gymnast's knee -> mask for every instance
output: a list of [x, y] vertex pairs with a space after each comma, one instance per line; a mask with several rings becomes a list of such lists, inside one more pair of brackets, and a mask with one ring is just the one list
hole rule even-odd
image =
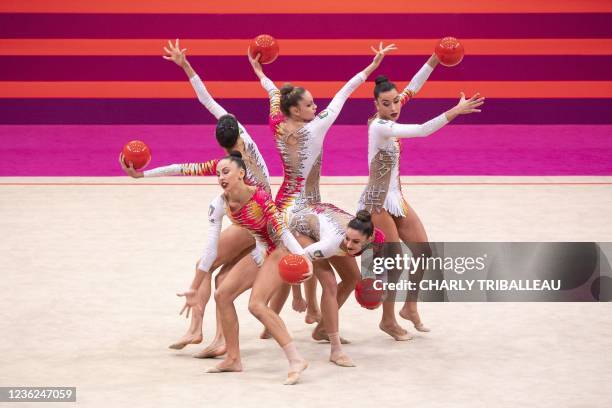
[[329, 296], [336, 297], [337, 293], [337, 285], [335, 281], [335, 278], [333, 281], [328, 279], [321, 279], [322, 293], [323, 296]]
[[214, 295], [215, 301], [218, 305], [222, 306], [232, 302], [233, 298], [232, 294], [228, 291], [223, 289], [224, 288], [219, 288], [215, 290]]
[[263, 314], [266, 308], [266, 306], [264, 302], [257, 299], [250, 299], [249, 302], [248, 306], [249, 312], [257, 318], [259, 319]]

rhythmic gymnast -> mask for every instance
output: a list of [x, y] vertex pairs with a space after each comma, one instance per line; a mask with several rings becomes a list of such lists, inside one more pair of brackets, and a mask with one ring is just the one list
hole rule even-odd
[[[284, 179], [275, 200], [278, 209], [282, 211], [289, 223], [294, 215], [302, 211], [308, 211], [307, 206], [321, 202], [319, 187], [322, 150], [324, 139], [328, 131], [338, 116], [347, 99], [367, 78], [380, 64], [387, 53], [397, 49], [394, 44], [384, 47], [381, 41], [378, 50], [372, 47], [375, 54], [372, 63], [346, 83], [334, 97], [326, 109], [316, 114], [317, 107], [310, 92], [304, 88], [286, 84], [279, 90], [275, 85], [264, 73], [257, 54], [253, 59], [248, 52], [249, 60], [254, 71], [270, 98], [270, 125], [274, 133], [276, 144], [281, 156], [284, 172]], [[345, 257], [332, 257], [329, 261], [337, 271], [348, 271], [354, 268], [354, 263]], [[338, 292], [338, 299], [346, 298], [354, 288], [358, 281], [352, 280], [340, 286]], [[285, 291], [278, 294], [272, 301], [272, 307], [279, 311], [285, 299], [281, 297], [289, 292]], [[325, 340], [328, 336], [315, 328], [312, 336], [317, 340]], [[308, 304], [315, 302], [310, 295], [315, 291], [307, 289]], [[355, 276], [354, 272], [344, 276]], [[324, 328], [320, 324], [319, 329]]]
[[[376, 78], [374, 93], [376, 113], [368, 122], [368, 139], [369, 181], [360, 198], [358, 208], [371, 212], [374, 225], [382, 230], [388, 243], [397, 243], [393, 248], [387, 243], [387, 249], [395, 253], [401, 252], [400, 241], [408, 246], [415, 257], [422, 255], [430, 257], [431, 253], [425, 228], [416, 213], [405, 200], [402, 193], [399, 167], [402, 138], [423, 137], [430, 135], [460, 115], [480, 112], [479, 107], [485, 102], [478, 93], [467, 100], [462, 92], [458, 105], [422, 125], [396, 123], [402, 107], [417, 93], [438, 63], [437, 57], [434, 54], [413, 78], [405, 89], [400, 94], [396, 86], [382, 75]], [[388, 293], [383, 306], [383, 313], [379, 328], [397, 340], [407, 340], [412, 337], [398, 324], [394, 314], [394, 295]], [[416, 293], [410, 293], [399, 315], [412, 322], [416, 330], [424, 332], [430, 331], [422, 323], [417, 310]], [[414, 279], [421, 280], [423, 273], [423, 269], [414, 274]]]
[[[300, 374], [308, 365], [298, 352], [281, 318], [267, 305], [271, 296], [281, 286], [282, 281], [278, 271], [278, 265], [282, 257], [291, 253], [303, 255], [305, 251], [290, 232], [281, 214], [277, 209], [269, 194], [259, 187], [251, 186], [245, 183], [246, 167], [239, 152], [232, 152], [229, 156], [220, 161], [217, 167], [218, 183], [224, 191], [211, 203], [209, 214], [208, 244], [204, 255], [200, 260], [191, 288], [178, 296], [186, 296], [186, 302], [181, 313], [201, 306], [196, 291], [211, 269], [212, 264], [217, 257], [218, 244], [223, 216], [227, 216], [234, 223], [249, 231], [257, 242], [256, 249], [248, 256], [243, 257], [228, 271], [227, 275], [215, 292], [215, 298], [219, 312], [226, 341], [227, 352], [224, 360], [207, 371], [211, 373], [242, 371], [242, 366], [239, 347], [238, 320], [233, 302], [235, 298], [248, 289], [252, 287], [249, 303], [249, 309], [254, 316], [261, 321], [285, 352], [289, 365], [289, 372], [284, 384], [295, 384], [299, 380]], [[307, 259], [309, 271], [304, 277], [304, 281], [312, 276], [312, 263]]]
[[[241, 153], [247, 169], [246, 183], [260, 187], [267, 193], [271, 194], [268, 168], [256, 144], [244, 126], [213, 99], [199, 76], [191, 66], [186, 57], [185, 49], [181, 49], [178, 38], [175, 43], [168, 42], [163, 58], [172, 62], [183, 68], [191, 83], [201, 104], [218, 120], [215, 133], [218, 144], [227, 152], [237, 151]], [[235, 225], [231, 225], [221, 233], [217, 258], [213, 264], [212, 271], [223, 265], [215, 280], [215, 286], [219, 286], [227, 271], [240, 259], [254, 249], [255, 241], [247, 231]], [[126, 166], [120, 157], [121, 166], [127, 174], [135, 178], [146, 177], [174, 176], [178, 175], [189, 176], [216, 176], [217, 159], [201, 163], [175, 164], [141, 172]], [[194, 309], [190, 326], [186, 333], [176, 342], [170, 345], [171, 349], [181, 349], [190, 344], [200, 344], [203, 338], [202, 331], [203, 314], [199, 312], [204, 309], [207, 303], [203, 303], [202, 308]], [[215, 336], [210, 345], [193, 356], [197, 358], [217, 357], [225, 353], [225, 346], [220, 324], [220, 320], [217, 315], [217, 326]], [[211, 288], [211, 276], [206, 276], [199, 294], [199, 298], [206, 301], [210, 298]]]
[[[304, 248], [307, 257], [313, 261], [315, 275], [321, 284], [322, 288], [321, 308], [323, 313], [323, 321], [318, 325], [317, 330], [324, 329], [331, 344], [330, 361], [340, 366], [347, 367], [355, 366], [351, 359], [343, 352], [339, 332], [339, 324], [338, 309], [346, 300], [351, 292], [337, 289], [348, 282], [358, 281], [360, 277], [359, 270], [355, 257], [360, 255], [373, 240], [380, 244], [384, 242], [384, 234], [379, 230], [375, 231], [370, 214], [366, 211], [361, 211], [354, 217], [333, 205], [324, 203], [311, 204], [311, 211], [301, 211], [293, 217], [289, 227], [300, 243]], [[348, 270], [338, 269], [337, 271], [343, 281], [338, 285], [332, 268], [327, 260], [333, 257], [346, 257], [347, 261], [352, 263], [354, 267]]]

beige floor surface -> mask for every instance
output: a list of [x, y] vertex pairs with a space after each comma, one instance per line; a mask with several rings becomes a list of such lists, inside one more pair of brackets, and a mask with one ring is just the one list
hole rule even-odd
[[[191, 346], [177, 353], [165, 347], [186, 329], [186, 321], [178, 316], [181, 303], [173, 294], [190, 282], [193, 266], [205, 245], [207, 204], [219, 190], [213, 179], [171, 178], [138, 181], [124, 178], [0, 178], [0, 249], [2, 269], [0, 308], [0, 386], [77, 386], [78, 406], [123, 407], [320, 407], [397, 407], [612, 407], [612, 306], [608, 303], [422, 303], [420, 314], [433, 331], [408, 342], [396, 343], [377, 329], [380, 312], [361, 309], [352, 298], [341, 312], [341, 331], [354, 342], [346, 348], [359, 367], [349, 369], [336, 367], [327, 362], [328, 346], [312, 343], [302, 315], [286, 309], [282, 315], [295, 338], [299, 349], [311, 363], [298, 387], [282, 387], [287, 364], [275, 341], [257, 339], [262, 326], [246, 311], [246, 295], [237, 300], [245, 371], [239, 374], [210, 375], [203, 372], [216, 361], [191, 359], [190, 355], [202, 346]], [[612, 241], [612, 178], [598, 177], [408, 177], [404, 192], [426, 226], [431, 241]], [[323, 178], [322, 199], [353, 212], [364, 178]], [[215, 318], [210, 307], [206, 315], [205, 342], [211, 338]]]

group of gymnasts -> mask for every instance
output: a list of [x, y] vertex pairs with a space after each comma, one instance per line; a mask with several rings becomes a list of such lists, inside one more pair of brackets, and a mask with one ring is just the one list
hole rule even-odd
[[[374, 60], [344, 85], [325, 109], [318, 113], [312, 94], [302, 87], [286, 84], [280, 90], [265, 74], [257, 56], [253, 57], [247, 53], [250, 64], [268, 95], [270, 104], [269, 123], [283, 164], [284, 178], [276, 197], [272, 198], [268, 171], [265, 161], [245, 127], [212, 98], [202, 80], [188, 62], [185, 51], [177, 41], [164, 47], [164, 58], [175, 63], [185, 71], [201, 103], [217, 119], [216, 140], [227, 153], [226, 157], [201, 163], [175, 164], [141, 172], [137, 170], [121, 156], [119, 162], [126, 173], [134, 178], [182, 175], [195, 176], [217, 176], [222, 192], [210, 203], [207, 247], [196, 265], [196, 273], [189, 289], [178, 294], [186, 299], [181, 313], [191, 314], [191, 324], [185, 336], [169, 347], [176, 349], [201, 342], [204, 311], [211, 295], [212, 273], [220, 267], [215, 279], [215, 292], [217, 331], [212, 343], [194, 357], [204, 358], [224, 356], [223, 360], [208, 371], [212, 373], [242, 371], [239, 342], [239, 322], [233, 300], [250, 288], [249, 310], [265, 327], [261, 338], [273, 337], [285, 353], [289, 366], [285, 384], [296, 384], [308, 364], [299, 352], [279, 314], [289, 294], [293, 293], [292, 307], [299, 312], [306, 311], [306, 323], [317, 323], [312, 335], [315, 340], [328, 340], [331, 346], [330, 361], [342, 367], [351, 367], [355, 365], [341, 346], [347, 341], [340, 337], [338, 312], [360, 280], [360, 271], [355, 258], [371, 245], [384, 242], [390, 251], [401, 251], [401, 242], [405, 243], [414, 255], [431, 255], [427, 235], [419, 217], [402, 196], [399, 167], [402, 138], [428, 136], [460, 115], [478, 112], [485, 99], [476, 94], [467, 100], [463, 92], [456, 106], [423, 124], [397, 124], [402, 106], [418, 92], [439, 62], [434, 53], [401, 92], [384, 76], [377, 76], [374, 92], [375, 113], [368, 121], [368, 140], [369, 180], [360, 197], [356, 216], [321, 200], [319, 186], [323, 143], [325, 136], [350, 96], [381, 63], [386, 54], [396, 49], [395, 45], [373, 47]], [[305, 300], [300, 285], [287, 285], [279, 275], [279, 261], [291, 252], [306, 257], [309, 271], [304, 277]], [[394, 294], [386, 294], [379, 328], [399, 342], [412, 338], [396, 319]], [[415, 296], [408, 296], [398, 315], [412, 322], [417, 331], [430, 331], [421, 322]], [[232, 224], [222, 231], [222, 220], [225, 215]], [[322, 288], [320, 304], [316, 296], [316, 281]], [[341, 279], [337, 284], [334, 269]]]

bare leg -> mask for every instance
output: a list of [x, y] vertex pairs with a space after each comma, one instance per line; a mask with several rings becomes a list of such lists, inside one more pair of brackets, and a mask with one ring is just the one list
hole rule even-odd
[[[338, 308], [341, 308], [351, 294], [360, 278], [360, 272], [355, 258], [346, 256], [336, 256], [329, 259], [329, 262], [334, 268], [342, 280], [337, 286], [337, 296], [336, 296]], [[316, 340], [329, 340], [327, 333], [326, 326], [322, 320], [317, 326], [313, 332], [312, 337]], [[341, 337], [340, 338], [341, 344], [348, 344], [351, 342]]]
[[215, 292], [215, 300], [219, 309], [223, 333], [225, 337], [227, 353], [223, 361], [206, 372], [214, 373], [236, 371], [242, 371], [242, 366], [240, 358], [239, 343], [239, 326], [238, 319], [233, 301], [242, 293], [251, 287], [257, 274], [258, 268], [251, 256], [245, 256], [230, 270], [220, 286]]
[[[317, 279], [313, 278], [303, 283], [305, 294], [305, 298], [307, 306], [305, 319], [305, 323], [309, 324], [318, 323], [321, 321], [321, 311], [319, 307], [319, 301], [317, 297]], [[304, 235], [298, 235], [297, 239], [301, 246], [306, 247], [316, 241]]]
[[[316, 279], [311, 279], [303, 283], [304, 284], [306, 295], [307, 310], [306, 311], [305, 322], [309, 324], [320, 321], [321, 317], [321, 313], [318, 305], [318, 301], [316, 297]], [[289, 295], [292, 286], [284, 284], [278, 291], [274, 293], [270, 302], [270, 307], [279, 315]], [[296, 238], [302, 247], [305, 247], [313, 243], [314, 241], [304, 235], [298, 235]], [[263, 339], [269, 339], [271, 336], [269, 332], [265, 329], [259, 337]]]
[[[395, 256], [395, 252], [401, 251], [400, 243], [400, 238], [393, 217], [384, 209], [379, 212], [372, 212], [372, 220], [375, 226], [384, 232], [386, 244], [385, 247], [389, 253], [385, 253], [384, 256]], [[388, 292], [382, 306], [383, 310], [382, 317], [379, 327], [380, 329], [398, 341], [409, 340], [411, 337], [406, 330], [399, 325], [395, 317], [395, 297], [392, 292]], [[389, 271], [389, 276], [393, 279], [396, 271]], [[391, 243], [397, 243], [397, 247], [394, 245], [388, 245]]]
[[355, 288], [360, 279], [360, 272], [359, 267], [355, 258], [347, 256], [338, 256], [330, 258], [330, 263], [334, 268], [342, 280], [338, 285], [338, 293], [337, 300], [340, 308], [346, 301]]
[[251, 234], [245, 229], [234, 224], [233, 224], [221, 232], [218, 244], [218, 251], [216, 259], [211, 270], [214, 270], [220, 266], [231, 263], [235, 263], [251, 252], [255, 246], [255, 241]]
[[[285, 384], [292, 385], [298, 382], [301, 372], [307, 368], [308, 364], [299, 354], [292, 340], [282, 319], [267, 305], [273, 293], [282, 285], [282, 280], [278, 272], [278, 263], [283, 256], [289, 253], [281, 248], [277, 248], [267, 257], [258, 273], [253, 286], [249, 303], [249, 311], [259, 320], [264, 324], [274, 338], [283, 349], [287, 357], [289, 364], [289, 372]], [[229, 336], [224, 324], [224, 331], [228, 340], [228, 354], [229, 352]]]
[[[318, 323], [312, 334], [313, 339], [318, 341], [323, 340], [329, 341], [329, 339], [322, 324], [322, 316], [316, 292], [318, 276], [316, 272], [314, 277], [304, 283], [306, 295], [307, 309], [305, 320], [306, 324]], [[296, 238], [302, 247], [306, 247], [316, 241], [304, 235], [300, 235]], [[327, 261], [319, 263], [321, 265], [329, 265]], [[348, 343], [346, 340], [342, 339], [343, 344]]]
[[[226, 353], [225, 340], [223, 333], [220, 312], [218, 305], [215, 304], [216, 316], [216, 330], [214, 338], [208, 346], [199, 352], [193, 355], [194, 358], [213, 358], [224, 355]], [[224, 279], [231, 268], [226, 265], [221, 270], [215, 277], [215, 289], [218, 289], [221, 285]]]
[[[280, 314], [285, 303], [288, 297], [291, 290], [291, 285], [284, 283], [282, 283], [281, 287], [274, 293], [269, 303], [270, 307], [276, 314]], [[269, 331], [265, 327], [260, 336], [261, 339], [268, 339], [272, 337]]]
[[306, 316], [305, 317], [305, 323], [310, 324], [317, 323], [321, 321], [321, 311], [319, 307], [319, 302], [317, 296], [317, 279], [310, 279], [304, 283], [305, 296], [307, 304]]
[[[217, 256], [211, 268], [211, 273], [220, 266], [228, 264], [230, 269], [235, 262], [251, 252], [254, 247], [255, 242], [251, 234], [246, 230], [235, 225], [231, 225], [222, 232], [219, 241], [219, 248]], [[170, 345], [169, 348], [179, 350], [190, 344], [197, 344], [201, 343], [203, 338], [202, 329], [203, 318], [204, 316], [203, 311], [210, 298], [211, 288], [211, 281], [209, 275], [202, 283], [198, 291], [198, 295], [203, 302], [202, 307], [202, 313], [198, 312], [194, 309], [191, 320], [190, 326], [185, 335], [181, 337], [178, 341]]]
[[338, 287], [334, 271], [327, 260], [320, 260], [313, 263], [314, 267], [314, 271], [322, 287], [321, 307], [325, 331], [331, 334], [328, 338], [331, 344], [330, 361], [340, 366], [351, 367], [354, 365], [350, 358], [343, 352], [340, 341], [338, 323], [338, 306], [337, 295]]
[[[394, 218], [397, 226], [399, 235], [401, 239], [410, 249], [414, 257], [418, 257], [422, 256], [431, 257], [431, 249], [428, 243], [428, 238], [423, 225], [415, 211], [408, 205], [409, 210], [406, 217], [399, 218]], [[418, 290], [409, 292], [403, 307], [399, 313], [401, 317], [412, 322], [416, 330], [423, 332], [429, 332], [430, 330], [422, 324], [417, 308]], [[424, 268], [421, 268], [411, 275], [411, 280], [418, 284], [422, 279], [424, 274]]]
[[225, 339], [223, 333], [220, 312], [218, 307], [216, 307], [216, 331], [215, 336], [211, 342], [204, 349], [199, 352], [194, 354], [192, 357], [201, 359], [212, 358], [223, 356], [226, 352]]

